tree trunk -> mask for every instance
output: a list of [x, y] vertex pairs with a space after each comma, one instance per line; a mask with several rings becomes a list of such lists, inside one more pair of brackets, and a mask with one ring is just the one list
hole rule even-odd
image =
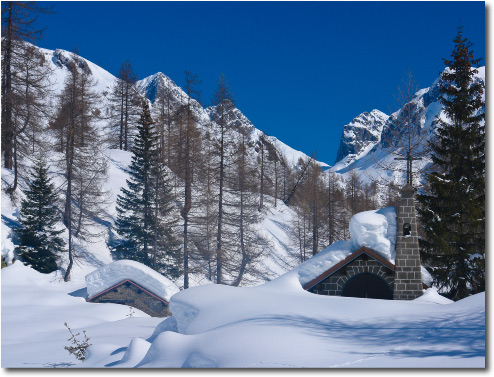
[[217, 284], [222, 284], [222, 231], [223, 209], [223, 194], [224, 172], [224, 119], [222, 113], [221, 126], [221, 131], [220, 154], [220, 170], [219, 193], [218, 216], [217, 246], [216, 251], [216, 260], [217, 264], [216, 275]]
[[123, 86], [123, 81], [120, 81], [120, 85], [122, 89], [121, 94], [120, 115], [120, 124], [119, 143], [119, 149], [122, 150], [123, 148], [124, 128], [124, 105]]
[[264, 185], [264, 140], [265, 139], [261, 138], [261, 164], [260, 183], [260, 196], [259, 210], [260, 212], [263, 207], [263, 203]]
[[9, 1], [6, 5], [8, 8], [8, 12], [6, 32], [4, 36], [5, 42], [4, 56], [2, 58], [3, 67], [2, 88], [2, 110], [1, 145], [4, 155], [4, 167], [11, 170], [13, 166], [13, 158], [12, 154], [13, 144], [13, 130], [12, 107], [12, 74], [11, 70], [13, 45], [12, 42], [13, 35], [12, 24], [12, 11], [13, 3]]
[[232, 285], [235, 286], [239, 286], [240, 283], [245, 272], [248, 260], [248, 256], [245, 245], [244, 234], [244, 202], [243, 195], [244, 197], [243, 189], [241, 189], [240, 196], [240, 221], [239, 225], [240, 239], [240, 245], [242, 256], [241, 263], [239, 268], [239, 272], [235, 280]]

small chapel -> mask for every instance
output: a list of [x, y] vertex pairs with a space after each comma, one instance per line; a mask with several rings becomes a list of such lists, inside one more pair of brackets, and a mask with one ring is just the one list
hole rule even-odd
[[423, 281], [421, 270], [414, 196], [414, 188], [410, 185], [406, 185], [401, 192], [400, 205], [396, 208], [397, 216], [396, 249], [395, 260], [386, 259], [379, 250], [374, 250], [366, 246], [362, 246], [326, 270], [319, 274], [303, 285], [304, 289], [315, 294], [335, 296], [340, 296], [396, 300], [412, 300], [422, 295], [424, 289], [429, 288]]

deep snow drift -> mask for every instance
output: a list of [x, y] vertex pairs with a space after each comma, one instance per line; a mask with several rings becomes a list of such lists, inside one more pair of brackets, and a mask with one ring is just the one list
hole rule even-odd
[[[2, 270], [2, 367], [109, 367], [178, 368], [185, 367], [252, 368], [317, 367], [321, 368], [470, 367], [481, 368], [485, 366], [485, 294], [478, 294], [455, 303], [441, 296], [432, 287], [415, 301], [399, 301], [323, 296], [307, 292], [302, 287], [306, 282], [363, 245], [380, 251], [383, 256], [393, 262], [396, 219], [394, 207], [364, 212], [354, 216], [350, 225], [352, 239], [340, 241], [280, 277], [257, 287], [235, 287], [211, 284], [184, 290], [172, 295], [169, 308], [173, 316], [166, 319], [153, 318], [142, 312], [124, 305], [87, 303], [84, 299], [86, 292], [86, 283], [79, 273], [70, 283], [64, 283], [60, 273], [41, 274], [18, 262]], [[142, 282], [169, 285], [144, 270], [123, 261], [111, 264], [89, 276], [89, 291], [112, 283], [112, 274], [130, 273]], [[70, 335], [64, 325], [66, 321], [75, 333], [85, 330], [90, 340], [87, 358], [82, 364], [65, 350]], [[282, 245], [284, 239], [274, 225], [281, 215], [271, 217], [266, 227]]]
[[80, 364], [78, 360], [63, 348], [70, 345], [68, 341], [70, 334], [64, 325], [66, 321], [75, 334], [85, 329], [90, 339], [91, 351], [99, 352], [101, 343], [104, 350], [126, 346], [132, 338], [151, 335], [155, 327], [162, 319], [150, 317], [138, 309], [131, 309], [124, 305], [87, 303], [83, 297], [85, 293], [85, 280], [75, 280], [65, 283], [60, 275], [54, 273], [46, 275], [37, 272], [19, 262], [15, 263], [1, 270], [2, 290], [2, 301], [1, 364], [2, 368], [57, 368]]
[[[311, 294], [303, 290], [293, 275], [287, 275], [261, 287], [247, 288], [236, 288], [224, 286], [205, 286], [183, 291], [173, 297], [170, 306], [174, 316], [162, 322], [161, 328], [146, 342], [130, 344], [127, 353], [133, 355], [146, 348], [145, 356], [134, 366], [141, 367], [324, 367], [484, 367], [485, 331], [484, 295], [480, 294], [453, 304], [439, 305], [445, 302], [432, 290], [426, 295], [429, 299], [410, 302], [320, 296]], [[105, 366], [100, 362], [91, 366]]]
[[[382, 367], [485, 367], [485, 294], [479, 294], [454, 303], [440, 296], [432, 288], [415, 301], [391, 301], [314, 295], [303, 290], [296, 274], [287, 274], [259, 287], [241, 288], [219, 285], [207, 285], [182, 291], [172, 297], [170, 306], [173, 316], [166, 319], [152, 318], [141, 312], [123, 305], [86, 303], [77, 293], [83, 286], [83, 281], [65, 283], [55, 274], [43, 275], [17, 262], [2, 270], [2, 367], [153, 367], [328, 367], [341, 368]], [[87, 361], [80, 363], [64, 349], [70, 335], [64, 325], [67, 321], [75, 333], [85, 330], [90, 338]]]

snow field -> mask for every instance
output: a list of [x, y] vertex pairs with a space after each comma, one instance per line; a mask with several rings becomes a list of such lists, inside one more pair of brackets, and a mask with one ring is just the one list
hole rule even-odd
[[[130, 356], [122, 358], [122, 364], [114, 362], [111, 366], [130, 365], [128, 361], [132, 355], [146, 355], [134, 366], [148, 368], [212, 368], [286, 368], [316, 367], [320, 368], [413, 367], [421, 366], [434, 367], [483, 367], [485, 363], [485, 294], [480, 294], [452, 304], [431, 290], [427, 293], [427, 300], [405, 301], [394, 301], [320, 296], [311, 294], [302, 289], [295, 275], [287, 275], [258, 287], [242, 288], [214, 285], [191, 288], [172, 296], [170, 308], [174, 316], [163, 321], [153, 336], [145, 341], [133, 341], [127, 350]], [[109, 365], [104, 358], [93, 366]]]
[[[389, 245], [396, 213], [390, 209], [361, 213], [352, 220], [355, 228], [364, 235], [352, 233], [352, 240], [338, 242], [286, 274], [257, 287], [236, 287], [210, 284], [178, 292], [171, 297], [170, 308], [173, 316], [166, 319], [152, 318], [137, 310], [121, 305], [88, 303], [83, 300], [85, 283], [79, 278], [65, 284], [58, 273], [43, 275], [17, 262], [2, 270], [2, 367], [67, 367], [220, 368], [333, 368], [458, 367], [481, 368], [485, 366], [485, 294], [479, 294], [454, 303], [442, 297], [433, 289], [427, 290], [423, 296], [413, 301], [391, 301], [314, 295], [302, 289], [304, 283], [354, 251], [355, 243], [367, 241], [367, 246]], [[63, 348], [68, 342], [69, 334], [63, 322], [67, 322], [74, 332], [87, 331], [91, 344], [85, 363], [80, 363]], [[267, 228], [282, 245], [278, 214], [272, 213], [267, 221], [273, 221]]]
[[37, 272], [18, 261], [2, 270], [2, 332], [1, 336], [2, 352], [2, 368], [43, 368], [64, 367], [81, 363], [63, 348], [69, 345], [69, 331], [64, 327], [64, 322], [68, 323], [74, 333], [86, 331], [91, 343], [91, 351], [97, 350], [101, 343], [112, 346], [112, 350], [119, 346], [127, 345], [133, 337], [152, 332], [159, 319], [152, 318], [137, 309], [132, 309], [133, 313], [130, 318], [131, 309], [127, 306], [112, 304], [92, 304], [86, 302], [79, 292], [85, 287], [82, 281], [64, 283], [62, 277], [54, 273], [46, 275]]

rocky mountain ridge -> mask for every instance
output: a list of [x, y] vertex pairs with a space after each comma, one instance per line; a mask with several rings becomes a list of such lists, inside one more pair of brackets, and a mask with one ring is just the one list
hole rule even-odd
[[[406, 115], [405, 105], [388, 116], [378, 110], [374, 110], [370, 113], [364, 112], [344, 127], [335, 165], [329, 170], [345, 177], [352, 171], [356, 171], [364, 183], [375, 181], [393, 182], [400, 185], [404, 182], [404, 162], [398, 162], [393, 159], [403, 154], [403, 140], [406, 136], [407, 132], [403, 126], [403, 119]], [[411, 99], [410, 103], [412, 128], [411, 135], [415, 148], [416, 153], [423, 154], [420, 161], [415, 162], [414, 166], [419, 170], [424, 170], [431, 160], [426, 152], [427, 144], [435, 138], [438, 119], [448, 120], [440, 100], [442, 95], [439, 90], [443, 85], [442, 72], [430, 87], [418, 90]], [[485, 67], [479, 67], [475, 76], [475, 80], [485, 83]], [[424, 177], [418, 176], [413, 179], [418, 186]]]

